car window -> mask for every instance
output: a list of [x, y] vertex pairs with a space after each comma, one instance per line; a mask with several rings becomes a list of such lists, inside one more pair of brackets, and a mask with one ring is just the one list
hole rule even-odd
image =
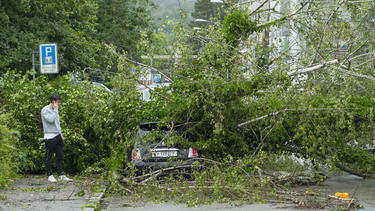
[[165, 131], [151, 130], [153, 131], [147, 130], [143, 130], [139, 129], [137, 132], [137, 136], [139, 137], [139, 141], [143, 142], [144, 143], [146, 142], [151, 143], [153, 142], [162, 140], [165, 137], [169, 135], [169, 131]]

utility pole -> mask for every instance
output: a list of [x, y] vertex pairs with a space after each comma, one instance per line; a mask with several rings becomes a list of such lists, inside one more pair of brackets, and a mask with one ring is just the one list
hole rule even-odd
[[[264, 47], [267, 48], [269, 47], [269, 44], [270, 32], [268, 28], [266, 28], [264, 34]], [[267, 1], [269, 2], [265, 5], [265, 9], [267, 12], [270, 8], [270, 1]], [[268, 12], [266, 19], [266, 23], [268, 23], [270, 20], [270, 13]]]
[[151, 55], [150, 64], [150, 69], [149, 70], [151, 83], [150, 81], [150, 84], [154, 83], [153, 82], [153, 76], [152, 72], [153, 64], [153, 58]]
[[[266, 59], [265, 64], [267, 64], [269, 59], [269, 54], [268, 50], [270, 42], [270, 29], [268, 28], [266, 28], [264, 34], [264, 38], [263, 43], [264, 47], [263, 47], [265, 51], [263, 56], [267, 57], [264, 59]], [[270, 0], [269, 0], [267, 4], [264, 6], [266, 7], [265, 9], [266, 11], [269, 10], [271, 5], [270, 4]], [[268, 12], [266, 19], [266, 23], [269, 22], [270, 22], [270, 13]]]

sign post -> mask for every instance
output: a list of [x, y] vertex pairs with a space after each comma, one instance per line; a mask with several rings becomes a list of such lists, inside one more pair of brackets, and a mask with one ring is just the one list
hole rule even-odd
[[34, 84], [35, 82], [35, 54], [34, 56], [35, 52], [33, 49], [32, 54], [32, 65], [33, 79]]
[[53, 43], [49, 44], [41, 44], [39, 45], [40, 65], [40, 73], [43, 74], [57, 74], [59, 70], [58, 69], [57, 47], [57, 44]]

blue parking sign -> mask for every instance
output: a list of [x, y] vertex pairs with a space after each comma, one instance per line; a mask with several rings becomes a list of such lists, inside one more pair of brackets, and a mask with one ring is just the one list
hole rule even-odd
[[57, 48], [57, 44], [51, 43], [53, 44], [41, 44], [39, 45], [40, 65], [40, 70], [41, 74], [45, 74], [58, 73], [58, 67]]

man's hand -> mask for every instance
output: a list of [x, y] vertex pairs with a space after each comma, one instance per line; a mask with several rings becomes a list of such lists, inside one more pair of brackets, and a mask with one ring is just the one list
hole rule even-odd
[[57, 102], [53, 102], [52, 104], [52, 108], [58, 110], [59, 104]]
[[64, 136], [61, 136], [61, 137], [64, 142]]

